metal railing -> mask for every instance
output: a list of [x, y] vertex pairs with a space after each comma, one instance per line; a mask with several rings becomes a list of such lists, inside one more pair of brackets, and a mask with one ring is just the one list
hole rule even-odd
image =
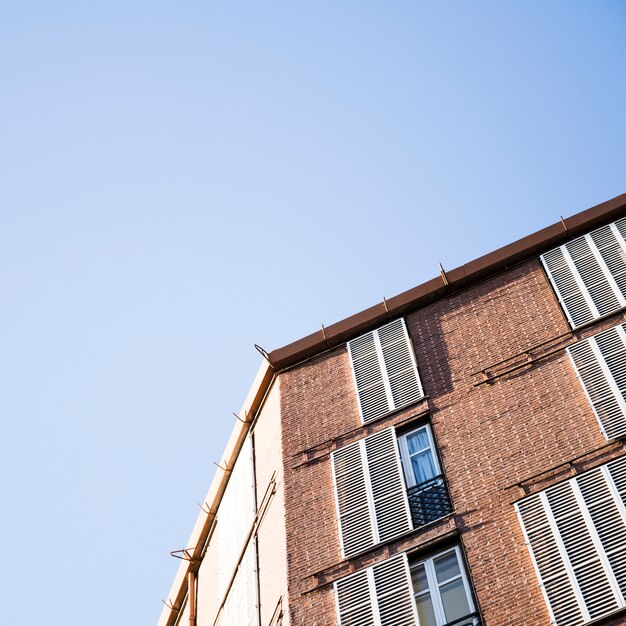
[[474, 612], [450, 622], [446, 622], [445, 626], [481, 626], [482, 622], [478, 612]]
[[410, 510], [414, 527], [418, 528], [447, 515], [452, 512], [452, 507], [447, 488], [444, 475], [442, 474], [427, 481], [408, 488], [407, 493]]

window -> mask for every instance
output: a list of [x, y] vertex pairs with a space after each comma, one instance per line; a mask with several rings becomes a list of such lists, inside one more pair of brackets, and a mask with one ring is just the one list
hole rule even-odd
[[[349, 557], [442, 517], [451, 512], [451, 505], [444, 479], [440, 472], [429, 426], [423, 426], [397, 438], [393, 428], [383, 430], [335, 451], [331, 455], [342, 552], [344, 557]], [[404, 468], [406, 480], [403, 476], [402, 464]], [[401, 449], [402, 461], [397, 446]]]
[[526, 498], [515, 505], [535, 569], [554, 624], [558, 626], [579, 626], [626, 607], [626, 480], [626, 456], [606, 464]]
[[562, 306], [573, 328], [626, 307], [626, 218], [625, 218], [576, 239], [541, 256], [541, 259]]
[[459, 547], [452, 547], [428, 559], [409, 564], [406, 554], [401, 554], [344, 578], [334, 584], [339, 626], [472, 626], [480, 624]]
[[451, 512], [451, 506], [447, 490], [437, 457], [430, 427], [426, 425], [397, 437], [407, 489], [407, 495], [413, 521], [415, 527], [422, 526], [442, 517]]
[[579, 342], [568, 348], [568, 352], [605, 437], [611, 439], [626, 436], [626, 324], [622, 324]]
[[394, 429], [387, 429], [333, 452], [331, 457], [343, 556], [351, 556], [411, 529], [412, 527], [405, 486], [402, 478]]
[[253, 540], [248, 545], [238, 568], [219, 617], [218, 626], [258, 626], [257, 574], [256, 565], [256, 545]]
[[444, 626], [454, 624], [454, 626], [468, 626], [478, 624], [478, 617], [468, 581], [459, 547], [453, 547], [430, 558], [410, 565], [410, 569], [419, 622], [419, 626]]
[[411, 586], [407, 558], [405, 554], [401, 554], [344, 578], [334, 583], [335, 594], [339, 626], [418, 626], [423, 626], [418, 620]]
[[422, 427], [400, 436], [398, 440], [407, 486], [411, 487], [431, 481], [434, 477], [441, 473], [439, 469], [439, 465], [435, 454], [431, 431], [429, 426], [426, 425]]
[[391, 411], [408, 405], [424, 397], [412, 347], [403, 318], [391, 323], [351, 341], [347, 344], [353, 372], [359, 406], [363, 423], [368, 423]]
[[256, 551], [255, 541], [249, 534], [254, 522], [256, 512], [252, 442], [249, 436], [244, 442], [233, 469], [217, 512], [217, 521], [214, 537], [217, 544], [217, 578], [216, 591], [218, 599], [222, 605], [219, 626], [258, 626], [258, 613]]
[[217, 512], [217, 520], [215, 533], [217, 544], [217, 593], [220, 599], [224, 599], [230, 581], [237, 564], [238, 557], [245, 546], [249, 531], [254, 521], [256, 510], [251, 438], [247, 437], [236, 461]]

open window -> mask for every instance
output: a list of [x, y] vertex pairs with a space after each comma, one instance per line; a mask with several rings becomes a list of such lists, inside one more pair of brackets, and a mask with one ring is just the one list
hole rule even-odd
[[426, 559], [410, 561], [410, 569], [419, 622], [419, 626], [474, 626], [480, 623], [461, 552], [457, 545]]
[[334, 451], [331, 456], [342, 552], [344, 557], [353, 556], [383, 542], [430, 523], [451, 513], [452, 509], [444, 477], [440, 469], [430, 428], [426, 425], [398, 435], [394, 428], [388, 428]]
[[430, 426], [423, 425], [398, 436], [398, 444], [407, 490], [407, 497], [414, 527], [422, 526], [442, 517], [451, 512], [451, 505], [443, 473], [440, 467]]

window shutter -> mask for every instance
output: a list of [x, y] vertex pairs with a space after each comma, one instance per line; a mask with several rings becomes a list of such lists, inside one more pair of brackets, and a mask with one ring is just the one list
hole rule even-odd
[[607, 439], [611, 439], [626, 436], [626, 324], [605, 331], [569, 347], [568, 352], [603, 432]]
[[401, 554], [334, 583], [339, 626], [417, 626], [418, 622], [406, 555]]
[[408, 405], [422, 398], [424, 394], [417, 369], [413, 351], [404, 320], [402, 318], [347, 343], [351, 361], [362, 419], [365, 424], [391, 411]]
[[357, 442], [332, 453], [334, 482], [341, 541], [342, 553], [346, 556], [351, 556], [376, 544], [371, 500], [366, 475], [366, 467], [361, 442]]
[[258, 626], [257, 574], [256, 569], [256, 546], [254, 541], [249, 543], [238, 569], [236, 575], [225, 602], [220, 618], [220, 626]]
[[335, 589], [339, 626], [373, 626], [377, 623], [374, 616], [375, 604], [371, 596], [370, 579], [368, 570], [364, 570], [349, 577], [336, 582]]
[[378, 534], [378, 542], [383, 542], [411, 529], [412, 525], [405, 484], [402, 474], [394, 429], [388, 429], [365, 438], [364, 443], [370, 480], [376, 526]]
[[404, 482], [402, 477], [395, 433], [391, 427], [331, 453], [342, 550], [343, 556], [351, 556], [409, 530], [412, 526]]
[[577, 626], [626, 607], [626, 509], [624, 502], [626, 495], [626, 456], [523, 500], [515, 505], [525, 537], [552, 619], [557, 626]]
[[576, 327], [610, 313], [626, 306], [626, 217], [614, 224], [610, 224], [566, 244], [541, 256], [542, 261], [561, 304], [572, 326]]
[[235, 568], [238, 557], [244, 547], [248, 533], [254, 520], [256, 511], [251, 439], [248, 437], [243, 445], [233, 468], [217, 513], [216, 537], [217, 545], [217, 591], [219, 598], [223, 599], [228, 584]]
[[406, 626], [418, 623], [412, 585], [406, 555], [402, 554], [396, 557], [383, 562], [371, 568], [373, 573], [374, 584], [381, 626]]

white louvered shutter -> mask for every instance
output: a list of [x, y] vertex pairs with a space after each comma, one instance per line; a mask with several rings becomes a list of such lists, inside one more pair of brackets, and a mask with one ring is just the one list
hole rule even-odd
[[626, 324], [602, 332], [569, 347], [568, 352], [605, 436], [610, 439], [626, 436]]
[[334, 584], [339, 626], [418, 626], [418, 621], [406, 554], [401, 554], [340, 580]]
[[614, 224], [610, 224], [566, 244], [541, 256], [542, 261], [561, 304], [572, 326], [576, 327], [620, 309], [626, 306], [626, 217]]
[[358, 553], [374, 545], [376, 536], [371, 498], [361, 442], [356, 442], [337, 451], [332, 454], [334, 482], [341, 541], [342, 553], [346, 556]]
[[376, 626], [375, 613], [376, 607], [372, 597], [369, 570], [364, 570], [334, 583], [337, 606], [338, 620], [339, 626]]
[[405, 485], [401, 470], [395, 432], [391, 427], [331, 453], [336, 499], [340, 529], [342, 552], [345, 557], [351, 556], [410, 530], [412, 526]]
[[540, 583], [554, 623], [558, 626], [577, 626], [611, 613], [626, 606], [626, 509], [624, 502], [626, 495], [626, 456], [522, 500], [515, 505]]
[[393, 410], [406, 406], [422, 398], [424, 394], [418, 372], [413, 351], [404, 320], [402, 318], [347, 343], [352, 366], [362, 420], [366, 423], [374, 420]]
[[364, 439], [364, 444], [372, 495], [375, 519], [379, 542], [383, 542], [411, 529], [412, 525], [405, 485], [400, 462], [395, 433], [394, 429], [387, 429]]

